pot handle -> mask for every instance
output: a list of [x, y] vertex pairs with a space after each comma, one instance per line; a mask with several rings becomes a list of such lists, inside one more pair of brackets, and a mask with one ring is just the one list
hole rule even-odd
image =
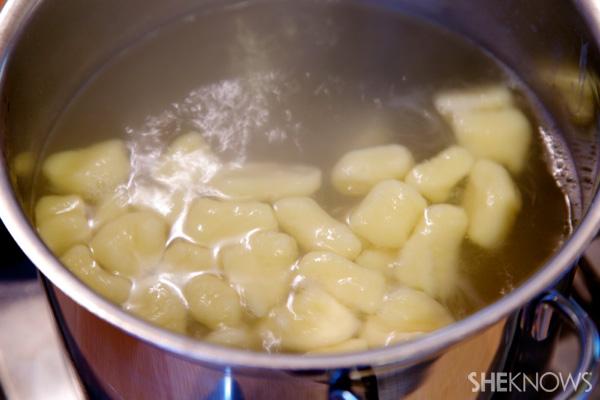
[[[582, 379], [577, 387], [569, 386], [567, 390], [559, 395], [556, 399], [587, 399], [590, 395], [590, 386], [598, 380], [595, 372], [598, 368], [600, 360], [600, 337], [597, 329], [594, 323], [583, 309], [571, 298], [566, 297], [556, 290], [552, 290], [545, 294], [538, 300], [538, 304], [535, 309], [538, 316], [543, 314], [542, 306], [547, 305], [567, 319], [575, 330], [578, 337], [580, 352], [575, 376], [584, 376], [583, 374], [591, 375], [589, 386], [584, 384]], [[542, 319], [537, 318], [532, 327], [532, 334], [536, 335], [545, 328]]]

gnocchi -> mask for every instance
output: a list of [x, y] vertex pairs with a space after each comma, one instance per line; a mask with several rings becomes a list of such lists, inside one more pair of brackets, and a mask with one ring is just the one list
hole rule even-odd
[[264, 231], [256, 233], [250, 237], [247, 245], [236, 245], [223, 250], [222, 259], [223, 269], [226, 276], [233, 285], [238, 287], [244, 302], [249, 311], [256, 316], [263, 317], [269, 312], [271, 308], [280, 303], [286, 298], [291, 276], [291, 268], [298, 258], [298, 249], [294, 239], [284, 233]]
[[360, 320], [347, 308], [341, 304], [333, 297], [324, 291], [315, 287], [306, 287], [293, 294], [290, 302], [274, 309], [263, 327], [268, 332], [272, 332], [280, 341], [279, 345], [284, 349], [303, 352], [342, 343], [353, 337], [360, 327]]
[[184, 295], [189, 305], [189, 309], [192, 316], [198, 321], [212, 329], [218, 329], [221, 325], [236, 326], [241, 322], [242, 314], [242, 310], [238, 295], [234, 289], [230, 287], [226, 281], [212, 274], [203, 274], [192, 278], [183, 288]]
[[469, 89], [455, 90], [450, 90], [442, 92], [436, 95], [434, 99], [434, 103], [435, 107], [440, 114], [449, 119], [454, 118], [457, 114], [477, 110], [495, 110], [513, 107], [513, 101], [512, 94], [509, 88], [502, 86], [491, 85]]
[[469, 218], [468, 235], [469, 239], [480, 246], [491, 249], [501, 245], [515, 222], [522, 203], [520, 193], [506, 169], [494, 162], [486, 160], [479, 160], [474, 166], [470, 174], [467, 186], [464, 194], [463, 205]]
[[359, 333], [359, 338], [365, 342], [369, 348], [376, 348], [388, 346], [403, 341], [412, 339], [424, 333], [420, 332], [401, 332], [389, 326], [376, 316], [369, 316], [363, 324]]
[[91, 240], [90, 245], [96, 259], [103, 267], [112, 272], [125, 276], [132, 277], [138, 275], [142, 272], [156, 266], [160, 259], [167, 239], [168, 227], [163, 218], [153, 212], [145, 211], [138, 211], [123, 215], [104, 225], [94, 236]]
[[323, 252], [312, 252], [304, 256], [300, 262], [298, 270], [299, 274], [310, 281], [318, 284], [343, 304], [352, 309], [367, 313], [373, 313], [379, 308], [385, 293], [386, 284], [383, 275], [379, 272], [361, 267], [346, 259], [333, 253]]
[[467, 176], [474, 162], [473, 156], [464, 148], [457, 146], [452, 146], [434, 157], [415, 166], [409, 173], [406, 178], [406, 183], [412, 186], [416, 189], [428, 200], [435, 203], [445, 202], [449, 199], [452, 189]]
[[257, 333], [251, 329], [243, 326], [231, 327], [224, 325], [210, 332], [203, 338], [208, 342], [225, 346], [234, 347], [252, 350], [260, 347], [260, 339]]
[[520, 110], [512, 108], [498, 110], [471, 112], [465, 112], [456, 115], [452, 124], [458, 143], [467, 149], [477, 157], [490, 159], [504, 165], [513, 173], [518, 173], [522, 171], [527, 157], [532, 135], [532, 128], [527, 118]]
[[56, 153], [47, 158], [42, 167], [42, 171], [52, 187], [60, 194], [76, 194], [91, 202], [96, 202], [107, 195], [111, 195], [118, 186], [125, 183], [129, 177], [130, 169], [129, 155], [124, 142], [117, 140], [111, 140], [77, 150], [72, 150]]
[[445, 307], [423, 292], [406, 287], [402, 287], [387, 295], [385, 300], [380, 308], [375, 315], [385, 324], [395, 330], [406, 333], [419, 332], [429, 332], [440, 328], [453, 322], [453, 318]]
[[434, 102], [439, 113], [446, 117], [453, 129], [458, 143], [479, 158], [488, 158], [504, 165], [515, 174], [521, 172], [526, 161], [532, 135], [532, 128], [526, 116], [518, 109], [514, 105], [511, 92], [508, 88], [499, 86], [489, 86], [463, 91], [456, 90], [438, 94]]
[[120, 191], [115, 194], [115, 195], [106, 197], [100, 201], [95, 210], [94, 216], [92, 220], [92, 225], [93, 229], [97, 229], [104, 225], [105, 223], [115, 219], [125, 214], [129, 211], [129, 200], [126, 194]]
[[403, 284], [423, 291], [435, 298], [447, 298], [451, 290], [456, 287], [460, 246], [466, 235], [468, 224], [468, 218], [466, 212], [460, 207], [444, 204], [437, 204], [427, 208], [411, 237], [400, 251], [398, 259], [394, 263], [394, 272], [397, 279]]
[[177, 137], [167, 148], [165, 152], [156, 164], [155, 172], [152, 174], [154, 178], [169, 185], [170, 187], [186, 185], [190, 182], [208, 182], [217, 171], [221, 165], [220, 161], [212, 152], [209, 145], [205, 141], [200, 133], [192, 131]]
[[392, 250], [372, 249], [365, 249], [355, 261], [359, 266], [381, 272], [384, 276], [390, 278], [393, 274], [392, 263], [395, 261], [397, 252]]
[[[450, 127], [455, 142], [433, 156], [416, 164], [410, 149], [399, 144], [380, 145], [349, 151], [327, 171], [308, 165], [251, 161], [257, 156], [239, 157], [221, 143], [214, 152], [206, 138], [217, 139], [211, 132], [188, 132], [173, 139], [165, 149], [140, 150], [139, 143], [114, 140], [49, 156], [42, 166], [49, 194], [38, 199], [34, 214], [39, 235], [72, 273], [103, 297], [151, 323], [218, 345], [257, 350], [327, 354], [366, 350], [408, 340], [448, 325], [465, 312], [455, 301], [456, 288], [465, 288], [468, 269], [461, 267], [474, 256], [495, 250], [506, 241], [522, 207], [530, 207], [528, 196], [523, 198], [512, 176], [522, 172], [527, 161], [533, 129], [507, 86], [490, 86], [439, 93], [433, 100], [434, 106]], [[373, 124], [389, 138], [405, 137], [378, 120]], [[310, 160], [329, 157], [329, 148], [309, 154]], [[335, 151], [355, 148], [357, 143], [351, 138]], [[370, 145], [388, 142], [364, 134]], [[324, 172], [331, 180], [322, 182]]]
[[91, 230], [89, 226], [84, 203], [80, 196], [46, 196], [39, 199], [35, 209], [35, 215], [38, 232], [45, 243], [54, 253], [60, 255], [75, 244], [83, 244], [90, 240], [91, 234]]
[[404, 244], [420, 217], [427, 204], [426, 200], [410, 185], [394, 180], [388, 180], [377, 184], [363, 200], [349, 218], [349, 224], [353, 231], [377, 247], [386, 248], [398, 248]]
[[126, 308], [134, 314], [143, 319], [172, 331], [180, 333], [184, 333], [186, 328], [187, 318], [187, 309], [185, 304], [176, 290], [171, 285], [158, 281], [144, 284], [132, 292], [131, 296], [126, 306]]
[[83, 282], [97, 292], [110, 301], [117, 304], [122, 304], [128, 299], [132, 284], [129, 279], [109, 273], [99, 266], [97, 262], [93, 259], [90, 249], [86, 246], [81, 244], [73, 247], [66, 252], [61, 258], [64, 265]]
[[303, 249], [307, 251], [330, 251], [350, 259], [355, 259], [361, 251], [362, 246], [361, 242], [346, 225], [336, 220], [327, 214], [313, 199], [306, 197], [285, 198], [274, 204], [275, 212], [281, 228], [295, 238]]
[[271, 163], [249, 163], [242, 165], [238, 165], [222, 168], [211, 181], [211, 185], [228, 199], [264, 201], [273, 202], [286, 197], [292, 197], [309, 196], [315, 193], [321, 186], [321, 171], [314, 167], [299, 165], [283, 165]]
[[277, 230], [277, 221], [272, 209], [268, 204], [256, 202], [225, 202], [204, 198], [199, 198], [191, 206], [183, 227], [185, 234], [200, 245], [211, 246], [233, 238], [238, 238], [252, 231], [259, 230]]
[[403, 179], [406, 174], [414, 164], [414, 160], [412, 154], [406, 147], [395, 144], [391, 144], [352, 151], [343, 156], [334, 167], [331, 176], [333, 186], [341, 193], [351, 195], [362, 195], [368, 193], [374, 185], [382, 181], [392, 179]]
[[162, 263], [168, 271], [189, 271], [189, 272], [210, 270], [216, 265], [213, 254], [211, 250], [180, 238], [178, 238], [169, 244], [163, 255]]

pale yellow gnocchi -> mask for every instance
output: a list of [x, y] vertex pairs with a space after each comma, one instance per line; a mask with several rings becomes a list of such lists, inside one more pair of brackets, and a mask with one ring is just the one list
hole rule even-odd
[[355, 260], [356, 264], [366, 268], [381, 272], [384, 276], [389, 278], [393, 276], [393, 263], [396, 259], [398, 251], [381, 249], [365, 249]]
[[191, 279], [183, 288], [183, 292], [188, 303], [191, 315], [198, 321], [212, 329], [216, 329], [223, 325], [232, 326], [236, 326], [241, 322], [242, 314], [242, 309], [239, 297], [236, 291], [224, 280], [217, 276], [210, 274], [201, 274]]
[[125, 276], [132, 277], [138, 275], [142, 272], [150, 270], [157, 265], [163, 253], [168, 233], [168, 226], [162, 217], [152, 212], [146, 211], [138, 211], [125, 214], [104, 225], [94, 236], [91, 240], [90, 245], [95, 258], [103, 267], [112, 272]]
[[249, 238], [248, 243], [232, 246], [223, 250], [222, 257], [223, 271], [228, 279], [238, 290], [247, 309], [254, 315], [258, 317], [263, 317], [276, 305], [282, 303], [288, 294], [291, 277], [291, 270], [298, 257], [297, 245], [294, 239], [283, 233], [266, 231], [254, 234]]
[[124, 142], [119, 140], [110, 140], [77, 150], [72, 150], [56, 153], [47, 158], [42, 167], [42, 171], [52, 187], [60, 194], [76, 194], [91, 202], [95, 202], [108, 195], [112, 195], [115, 189], [120, 185], [126, 183], [130, 173], [130, 166], [129, 155]]
[[260, 348], [261, 344], [260, 338], [257, 332], [250, 328], [245, 326], [240, 326], [232, 327], [224, 325], [208, 333], [203, 339], [210, 343], [231, 347], [253, 350]]
[[152, 175], [156, 179], [164, 183], [171, 187], [175, 186], [180, 187], [189, 184], [189, 182], [204, 183], [208, 182], [221, 166], [221, 163], [217, 156], [213, 154], [211, 148], [205, 141], [200, 133], [194, 131], [178, 136], [167, 148], [165, 152], [157, 162]]
[[108, 222], [121, 216], [129, 211], [129, 199], [126, 193], [122, 191], [117, 191], [114, 195], [103, 198], [98, 204], [95, 209], [93, 218], [92, 219], [92, 227], [96, 230]]
[[476, 110], [494, 110], [513, 107], [513, 97], [510, 89], [505, 86], [493, 85], [466, 89], [460, 89], [448, 90], [437, 94], [434, 99], [434, 104], [438, 112], [445, 117], [449, 119], [454, 118], [456, 114]]
[[351, 215], [349, 219], [349, 224], [353, 231], [377, 247], [386, 248], [398, 248], [404, 244], [420, 217], [427, 204], [426, 200], [411, 186], [402, 182], [394, 180], [388, 180], [377, 184], [369, 193]]
[[187, 308], [177, 289], [171, 285], [160, 281], [144, 283], [137, 287], [133, 290], [125, 308], [141, 318], [155, 324], [172, 331], [180, 333], [184, 333], [186, 329], [187, 319]]
[[35, 217], [38, 232], [47, 246], [55, 253], [60, 255], [75, 244], [80, 244], [87, 243], [91, 236], [91, 231], [86, 214], [85, 204], [79, 196], [54, 196], [45, 196], [39, 199], [35, 209]]
[[406, 174], [414, 164], [414, 160], [412, 154], [406, 147], [395, 144], [391, 144], [352, 151], [343, 156], [334, 167], [332, 173], [331, 177], [333, 185], [340, 193], [351, 195], [363, 195], [369, 192], [373, 186], [382, 181], [392, 179], [403, 179]]
[[396, 343], [412, 339], [417, 337], [423, 334], [423, 332], [402, 332], [393, 328], [386, 324], [379, 318], [376, 316], [369, 316], [362, 325], [359, 334], [359, 338], [365, 342], [369, 348], [378, 348], [392, 345]]
[[319, 169], [314, 167], [301, 165], [286, 165], [271, 163], [246, 163], [248, 164], [236, 165], [222, 168], [211, 181], [211, 186], [228, 199], [264, 201], [272, 202], [287, 197], [311, 196], [321, 187], [321, 173]]
[[438, 203], [447, 201], [456, 185], [464, 179], [469, 173], [474, 161], [474, 157], [464, 148], [457, 146], [452, 146], [434, 157], [415, 166], [409, 173], [406, 178], [406, 183], [412, 186], [420, 192], [425, 198], [434, 203]]
[[128, 299], [132, 284], [130, 280], [126, 278], [112, 274], [106, 271], [95, 261], [89, 248], [85, 245], [80, 244], [73, 247], [66, 252], [61, 258], [62, 263], [82, 281], [98, 293], [110, 301], [117, 304], [122, 304]]
[[471, 241], [485, 248], [495, 248], [501, 245], [509, 233], [516, 219], [522, 205], [521, 196], [519, 191], [506, 169], [494, 162], [486, 160], [480, 160], [474, 166], [470, 174], [467, 186], [464, 194], [463, 205], [469, 217], [468, 236]]
[[[464, 288], [462, 263], [468, 250], [483, 252], [501, 247], [512, 230], [523, 202], [512, 176], [524, 170], [533, 129], [506, 86], [490, 86], [439, 93], [433, 100], [436, 109], [448, 123], [457, 142], [416, 165], [411, 150], [400, 144], [380, 145], [349, 151], [329, 171], [308, 165], [252, 161], [254, 156], [235, 158], [220, 146], [212, 149], [205, 134], [190, 131], [173, 139], [163, 152], [159, 149], [139, 155], [135, 144], [114, 140], [49, 156], [41, 168], [51, 194], [38, 199], [34, 218], [41, 237], [73, 274], [105, 298], [153, 324], [218, 345], [257, 350], [326, 354], [362, 351], [409, 340], [452, 323], [462, 311], [453, 302], [456, 291]], [[344, 148], [354, 148], [357, 142], [349, 140]], [[390, 130], [387, 138], [401, 137]], [[368, 144], [386, 143], [378, 138]], [[465, 239], [477, 244], [463, 246]], [[331, 180], [322, 182], [324, 172]]]
[[429, 332], [447, 325], [453, 322], [453, 318], [449, 312], [445, 307], [423, 292], [406, 287], [402, 287], [387, 295], [381, 307], [375, 315], [385, 324], [395, 330], [406, 333], [421, 332]]
[[207, 198], [198, 198], [191, 206], [183, 227], [184, 233], [198, 244], [206, 246], [212, 246], [228, 240], [238, 240], [243, 236], [253, 231], [262, 230], [276, 230], [278, 225], [272, 209], [268, 204], [256, 202], [229, 202], [214, 200]]
[[393, 264], [395, 277], [404, 285], [421, 290], [436, 298], [447, 299], [456, 286], [458, 274], [460, 248], [466, 234], [468, 226], [468, 220], [467, 213], [460, 207], [444, 204], [438, 204], [427, 208], [415, 230], [400, 252], [398, 257]]
[[349, 259], [356, 259], [362, 248], [361, 241], [357, 238], [348, 226], [333, 218], [312, 199], [307, 197], [281, 199], [273, 205], [281, 228], [295, 238], [305, 251], [313, 251], [320, 250], [333, 252]]
[[519, 110], [515, 108], [508, 108], [499, 110], [488, 111], [466, 112], [456, 115], [453, 121], [453, 127], [458, 143], [466, 148], [477, 157], [489, 159], [502, 164], [515, 174], [521, 172], [525, 165], [532, 136], [532, 127], [525, 115]]
[[464, 91], [451, 91], [439, 94], [435, 100], [436, 108], [449, 122], [455, 134], [458, 144], [464, 147], [476, 157], [490, 159], [502, 164], [515, 174], [521, 172], [526, 162], [532, 138], [532, 127], [524, 113], [514, 106], [510, 91], [504, 87], [483, 87]]
[[300, 262], [298, 269], [298, 274], [311, 282], [317, 284], [332, 295], [339, 301], [351, 309], [367, 313], [374, 313], [379, 307], [384, 297], [386, 286], [385, 279], [382, 274], [377, 271], [362, 267], [334, 253], [326, 252], [312, 252], [305, 255]]
[[178, 238], [170, 243], [164, 253], [162, 263], [167, 271], [189, 272], [211, 270], [216, 264], [215, 258], [212, 250], [180, 238]]
[[352, 311], [347, 308], [326, 292], [314, 286], [310, 286], [293, 293], [289, 303], [276, 308], [272, 311], [262, 327], [263, 335], [268, 337], [274, 335], [282, 349], [303, 352], [342, 343], [353, 337], [360, 327], [360, 321]]

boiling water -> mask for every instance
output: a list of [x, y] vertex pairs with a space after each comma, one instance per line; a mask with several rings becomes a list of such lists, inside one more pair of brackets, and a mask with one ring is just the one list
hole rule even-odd
[[[171, 139], [192, 129], [203, 133], [219, 157], [228, 161], [267, 161], [309, 164], [322, 168], [325, 180], [316, 200], [340, 220], [359, 201], [336, 194], [327, 178], [334, 163], [349, 150], [390, 143], [405, 144], [419, 161], [430, 157], [454, 142], [452, 131], [433, 108], [432, 96], [440, 90], [503, 82], [517, 91], [519, 107], [525, 111], [539, 134], [532, 145], [526, 170], [516, 180], [523, 197], [523, 207], [509, 239], [496, 251], [484, 251], [465, 241], [461, 262], [461, 296], [449, 306], [458, 317], [490, 303], [520, 284], [547, 260], [570, 231], [566, 198], [553, 176], [552, 164], [570, 165], [567, 159], [554, 160], [545, 147], [542, 133], [548, 125], [530, 93], [499, 62], [473, 44], [424, 21], [348, 2], [317, 5], [278, 2], [239, 6], [189, 15], [150, 33], [108, 61], [85, 83], [59, 118], [44, 147], [47, 154], [117, 137], [125, 139], [131, 149], [134, 172], [132, 182], [143, 180], [149, 166]], [[46, 194], [46, 183], [39, 177], [35, 196]], [[145, 196], [147, 201], [161, 202], [160, 196]], [[173, 237], [182, 232], [174, 228]]]

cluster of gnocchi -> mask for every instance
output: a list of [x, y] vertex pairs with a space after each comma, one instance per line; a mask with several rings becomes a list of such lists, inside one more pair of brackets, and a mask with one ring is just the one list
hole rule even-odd
[[[181, 135], [168, 147], [154, 167], [153, 176], [159, 186], [176, 180], [185, 184], [170, 192], [169, 207], [153, 207], [151, 202], [137, 203], [132, 193], [130, 154], [125, 143], [114, 139], [82, 149], [56, 153], [47, 158], [41, 168], [51, 194], [38, 199], [34, 220], [45, 243], [77, 277], [110, 301], [155, 324], [214, 343], [248, 349], [310, 353], [352, 351], [384, 346], [445, 326], [454, 320], [444, 303], [456, 287], [462, 241], [466, 239], [490, 251], [503, 243], [521, 207], [520, 194], [510, 174], [519, 174], [525, 164], [532, 133], [528, 120], [514, 105], [510, 90], [498, 86], [438, 94], [433, 103], [452, 129], [458, 143], [417, 164], [408, 148], [394, 144], [354, 150], [342, 157], [331, 171], [331, 185], [338, 191], [357, 200], [344, 222], [334, 218], [311, 197], [322, 185], [322, 172], [316, 167], [265, 163], [222, 164], [198, 132]], [[204, 183], [212, 195], [190, 197], [180, 189]]]

